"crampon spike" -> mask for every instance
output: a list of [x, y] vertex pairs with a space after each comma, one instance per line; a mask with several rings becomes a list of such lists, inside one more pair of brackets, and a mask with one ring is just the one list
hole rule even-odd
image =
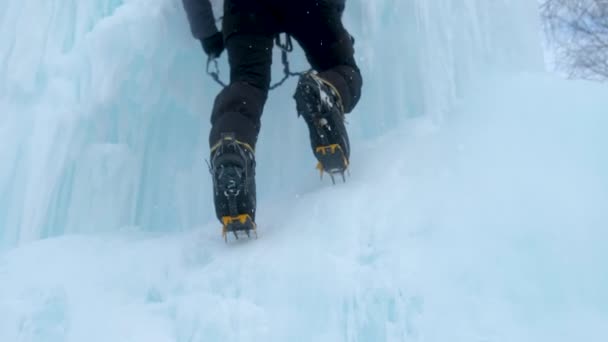
[[318, 160], [317, 168], [320, 172], [322, 181], [323, 177], [323, 173], [328, 173], [334, 185], [336, 184], [335, 174], [340, 174], [344, 182], [346, 182], [345, 174], [348, 170], [349, 162], [339, 144], [333, 144], [332, 145], [320, 146], [315, 149], [315, 154]]
[[320, 180], [324, 179], [323, 178], [324, 170], [323, 165], [319, 162], [318, 161], [316, 168], [319, 172], [320, 176]]

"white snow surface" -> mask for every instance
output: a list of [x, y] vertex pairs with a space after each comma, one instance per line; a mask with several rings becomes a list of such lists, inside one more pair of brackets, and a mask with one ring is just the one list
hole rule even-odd
[[[349, 117], [353, 151], [351, 176], [345, 185], [318, 181], [304, 123], [296, 117], [292, 99], [293, 81], [270, 96], [258, 147], [259, 240], [223, 243], [214, 217], [206, 168], [208, 113], [217, 89], [204, 74], [204, 56], [189, 34], [180, 0], [64, 1], [8, 0], [0, 18], [0, 253], [0, 341], [18, 342], [145, 341], [480, 341], [607, 341], [608, 333], [608, 271], [605, 266], [608, 219], [607, 86], [566, 80], [545, 74], [534, 1], [438, 0], [348, 0], [345, 21], [357, 39], [357, 54], [366, 82], [360, 106]], [[306, 66], [299, 51], [292, 56], [294, 66]]]

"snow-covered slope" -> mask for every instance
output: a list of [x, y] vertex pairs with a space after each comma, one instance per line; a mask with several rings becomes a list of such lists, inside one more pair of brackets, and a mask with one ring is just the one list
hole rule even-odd
[[604, 265], [608, 232], [608, 161], [604, 156], [608, 140], [603, 132], [608, 122], [603, 110], [608, 104], [603, 87], [585, 83], [572, 83], [545, 76], [527, 74], [503, 77], [477, 84], [440, 130], [423, 119], [410, 121], [380, 138], [354, 147], [359, 157], [348, 184], [322, 187], [291, 197], [264, 200], [260, 207], [260, 239], [225, 245], [214, 222], [185, 233], [161, 234], [126, 232], [103, 235], [63, 237], [32, 243], [0, 256], [0, 341], [355, 341], [604, 341], [608, 336], [608, 273]]
[[[91, 341], [468, 341], [605, 341], [608, 337], [608, 273], [605, 267], [608, 218], [607, 98], [605, 85], [566, 81], [543, 74], [534, 1], [522, 0], [349, 0], [345, 21], [357, 38], [357, 54], [365, 76], [364, 99], [349, 121], [353, 145], [352, 178], [336, 186], [318, 180], [303, 123], [296, 119], [291, 98], [293, 82], [273, 94], [266, 109], [258, 151], [260, 240], [224, 244], [214, 218], [205, 163], [208, 110], [217, 89], [204, 74], [204, 59], [198, 45], [190, 38], [180, 0], [8, 1], [0, 14], [0, 224], [0, 341], [72, 342]], [[305, 67], [300, 52], [293, 54], [293, 67]]]

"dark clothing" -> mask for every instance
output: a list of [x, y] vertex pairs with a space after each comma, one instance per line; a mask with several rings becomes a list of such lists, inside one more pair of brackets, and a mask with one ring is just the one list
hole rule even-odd
[[182, 0], [187, 14], [190, 25], [191, 31], [194, 37], [200, 40], [207, 38], [218, 32], [215, 22], [211, 4], [208, 0]]
[[[270, 83], [272, 56], [273, 38], [277, 33], [285, 32], [291, 35], [302, 47], [312, 68], [319, 72], [319, 76], [333, 85], [340, 94], [345, 111], [350, 112], [356, 105], [360, 97], [362, 79], [354, 58], [353, 40], [342, 24], [341, 18], [344, 8], [345, 0], [224, 0], [223, 32], [231, 70], [230, 75], [230, 85], [221, 91], [216, 98], [211, 119], [212, 127], [210, 138], [210, 146], [216, 144], [222, 133], [234, 132], [237, 139], [255, 147], [260, 127], [260, 120], [267, 97]], [[202, 27], [191, 20], [198, 17], [189, 13], [192, 27]], [[184, 5], [195, 0], [184, 0]], [[185, 6], [186, 10], [193, 7]]]

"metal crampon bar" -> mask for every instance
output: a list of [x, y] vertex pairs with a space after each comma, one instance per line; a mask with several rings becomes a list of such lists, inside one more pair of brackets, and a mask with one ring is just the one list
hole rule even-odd
[[232, 216], [226, 216], [222, 218], [222, 235], [226, 243], [228, 242], [228, 236], [231, 232], [237, 240], [240, 238], [240, 234], [244, 233], [250, 239], [253, 233], [254, 238], [257, 239], [257, 227], [254, 221], [249, 214], [242, 214], [244, 215]]
[[349, 163], [342, 149], [339, 144], [333, 144], [326, 146], [320, 146], [315, 149], [315, 154], [319, 162], [316, 167], [320, 172], [321, 179], [324, 173], [328, 173], [331, 179], [333, 184], [335, 184], [335, 175], [341, 175], [344, 182], [346, 181], [345, 173], [347, 172]]

